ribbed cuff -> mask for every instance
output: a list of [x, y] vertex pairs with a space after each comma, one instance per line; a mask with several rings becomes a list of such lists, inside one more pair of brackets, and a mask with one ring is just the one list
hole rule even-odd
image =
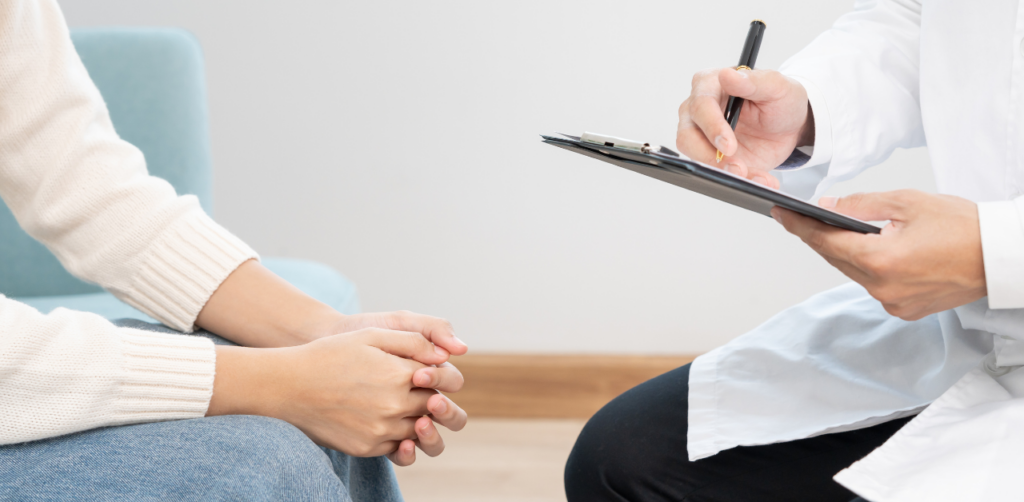
[[178, 419], [197, 418], [205, 415], [212, 396], [215, 371], [215, 350], [212, 341], [201, 337], [164, 334], [127, 328], [118, 328], [123, 358], [122, 377], [112, 419], [116, 423], [134, 423]]
[[159, 320], [171, 328], [187, 333], [192, 331], [196, 317], [222, 282], [242, 263], [259, 256], [251, 248], [200, 211], [195, 211], [180, 218], [162, 234], [158, 242], [151, 246], [125, 291], [110, 291], [130, 305]]

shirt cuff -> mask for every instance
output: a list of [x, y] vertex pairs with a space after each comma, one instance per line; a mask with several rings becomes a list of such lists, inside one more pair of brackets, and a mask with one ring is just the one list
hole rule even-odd
[[1022, 227], [1022, 214], [1024, 214], [1024, 197], [1011, 201], [986, 202], [978, 204], [979, 221], [989, 308], [994, 309], [1007, 309], [1024, 308], [1024, 227]]
[[258, 259], [258, 255], [241, 240], [216, 223], [201, 210], [192, 212], [174, 222], [160, 237], [143, 258], [134, 276], [124, 289], [110, 289], [112, 293], [123, 301], [176, 330], [188, 333], [194, 330], [194, 321], [209, 299], [221, 284], [236, 268], [249, 259]]
[[815, 140], [810, 157], [806, 162], [800, 165], [794, 165], [788, 162], [776, 169], [783, 171], [792, 171], [820, 165], [827, 164], [831, 161], [833, 149], [831, 123], [827, 105], [823, 94], [813, 83], [806, 79], [798, 76], [788, 76], [801, 84], [805, 89], [808, 96], [808, 100], [815, 123]]

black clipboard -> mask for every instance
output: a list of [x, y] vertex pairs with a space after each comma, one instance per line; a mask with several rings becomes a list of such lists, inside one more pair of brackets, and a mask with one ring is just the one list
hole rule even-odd
[[779, 206], [843, 229], [866, 234], [878, 234], [882, 230], [878, 226], [811, 204], [779, 191], [758, 184], [724, 171], [681, 158], [679, 154], [665, 147], [647, 148], [642, 151], [603, 145], [582, 141], [580, 137], [561, 134], [557, 136], [541, 135], [543, 142], [615, 165], [769, 217], [771, 208]]

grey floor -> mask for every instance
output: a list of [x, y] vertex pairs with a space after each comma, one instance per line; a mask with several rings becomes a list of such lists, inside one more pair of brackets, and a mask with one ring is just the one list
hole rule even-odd
[[441, 429], [446, 445], [445, 453], [435, 458], [427, 457], [420, 452], [414, 465], [396, 470], [406, 502], [565, 502], [562, 480], [563, 466], [575, 440], [585, 422], [581, 420], [503, 419], [471, 419], [465, 429], [457, 434]]

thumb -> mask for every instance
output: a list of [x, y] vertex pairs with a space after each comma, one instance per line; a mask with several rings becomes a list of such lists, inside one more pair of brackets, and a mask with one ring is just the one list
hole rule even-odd
[[728, 67], [719, 73], [719, 79], [722, 89], [727, 95], [734, 96], [757, 102], [773, 101], [783, 98], [793, 85], [785, 76], [775, 70], [749, 70], [745, 69], [737, 70]]
[[368, 345], [378, 348], [385, 352], [402, 358], [411, 359], [426, 365], [434, 365], [441, 364], [448, 360], [449, 354], [446, 350], [428, 341], [419, 333], [381, 329], [368, 329], [366, 335], [368, 339]]
[[842, 214], [866, 221], [882, 221], [886, 220], [899, 221], [904, 221], [908, 202], [900, 190], [895, 192], [859, 193], [840, 198], [832, 197], [823, 197], [818, 201], [819, 206], [829, 209]]

